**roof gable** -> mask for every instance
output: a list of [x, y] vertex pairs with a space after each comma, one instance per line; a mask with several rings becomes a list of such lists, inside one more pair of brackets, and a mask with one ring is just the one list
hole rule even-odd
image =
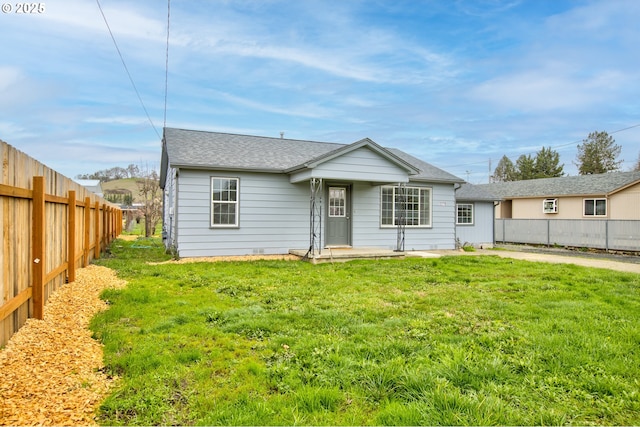
[[300, 165], [285, 171], [290, 172], [300, 169], [314, 168], [339, 157], [353, 152], [362, 148], [367, 148], [386, 160], [390, 162], [411, 174], [419, 174], [419, 169], [397, 156], [390, 151], [377, 144], [369, 138], [365, 138], [349, 145], [344, 145], [334, 150], [318, 156]]

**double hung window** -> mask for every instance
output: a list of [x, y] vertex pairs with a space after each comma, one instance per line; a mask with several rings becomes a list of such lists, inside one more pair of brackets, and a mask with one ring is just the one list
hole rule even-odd
[[456, 206], [456, 225], [471, 225], [474, 223], [473, 216], [473, 204], [469, 203], [458, 203]]
[[211, 227], [238, 227], [239, 178], [234, 178], [212, 177], [211, 180], [212, 203], [211, 210]]

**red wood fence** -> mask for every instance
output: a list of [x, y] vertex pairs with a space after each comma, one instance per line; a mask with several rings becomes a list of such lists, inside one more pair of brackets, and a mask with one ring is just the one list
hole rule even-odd
[[0, 192], [0, 216], [3, 225], [0, 234], [2, 245], [0, 255], [0, 348], [30, 317], [42, 319], [44, 306], [49, 296], [60, 286], [67, 282], [75, 281], [76, 269], [86, 266], [101, 253], [122, 230], [122, 213], [120, 209], [71, 180], [50, 169], [0, 140], [0, 154], [2, 158]]

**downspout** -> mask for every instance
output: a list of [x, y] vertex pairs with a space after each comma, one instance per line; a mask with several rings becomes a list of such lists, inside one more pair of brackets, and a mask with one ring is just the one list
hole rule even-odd
[[457, 223], [457, 214], [456, 209], [457, 203], [457, 199], [455, 196], [456, 192], [460, 187], [461, 189], [461, 184], [459, 183], [454, 183], [454, 207], [453, 205], [454, 213], [454, 217], [453, 215], [454, 221], [454, 248], [458, 250]]

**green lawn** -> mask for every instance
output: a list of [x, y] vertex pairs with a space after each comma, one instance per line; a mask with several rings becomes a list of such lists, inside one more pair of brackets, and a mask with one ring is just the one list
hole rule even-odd
[[114, 269], [129, 282], [128, 288], [103, 293], [111, 308], [92, 321], [94, 335], [104, 343], [107, 369], [122, 379], [119, 387], [101, 406], [100, 423], [111, 425], [540, 425], [569, 424], [640, 425], [640, 276], [575, 266], [534, 263], [492, 257], [468, 256], [312, 265], [303, 262], [269, 261], [149, 265], [146, 261], [167, 259], [158, 240], [114, 241], [111, 256], [98, 262]]

